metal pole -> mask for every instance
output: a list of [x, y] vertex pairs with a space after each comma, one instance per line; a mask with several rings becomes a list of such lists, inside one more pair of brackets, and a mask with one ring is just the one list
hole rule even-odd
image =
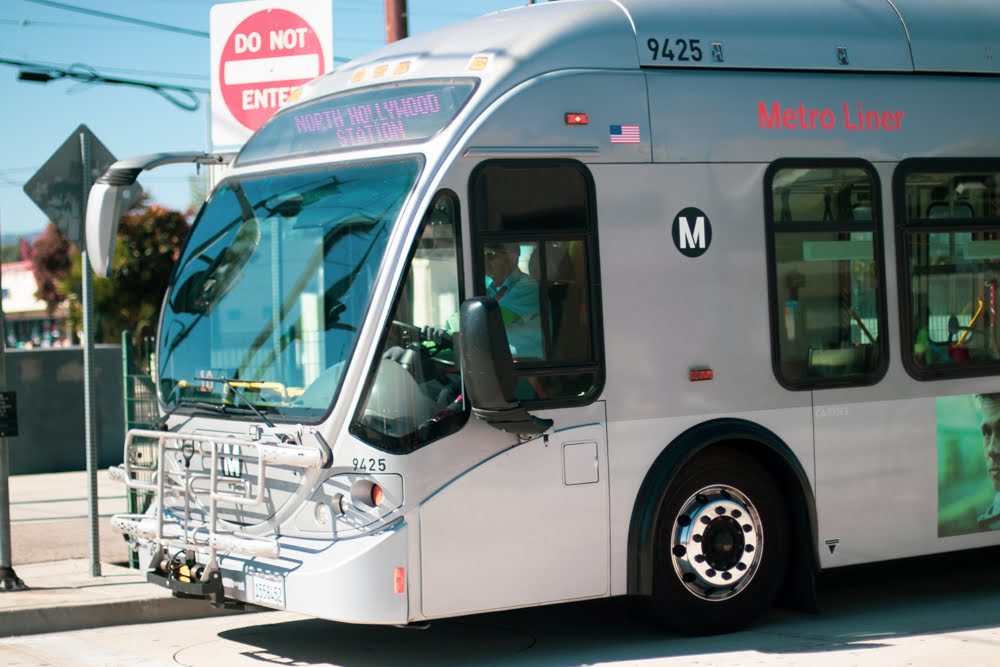
[[407, 12], [407, 5], [406, 0], [385, 0], [386, 30], [386, 42], [391, 43], [408, 37]]
[[[101, 577], [101, 569], [99, 547], [97, 473], [97, 455], [95, 437], [95, 406], [93, 381], [94, 377], [94, 335], [93, 326], [94, 314], [92, 273], [89, 269], [89, 259], [85, 241], [81, 252], [84, 346], [84, 394], [86, 462], [88, 477], [88, 512], [90, 532], [90, 568], [92, 577]], [[83, 177], [82, 181], [83, 193], [80, 225], [82, 231], [85, 224], [85, 211], [91, 185], [91, 171], [89, 137], [86, 132], [80, 132], [80, 139]], [[85, 234], [81, 233], [80, 237], [85, 239]]]
[[[22, 590], [28, 588], [17, 576], [12, 566], [9, 498], [9, 455], [7, 437], [0, 437], [0, 592]], [[0, 388], [7, 389], [7, 384], [5, 363], [6, 347], [5, 318], [2, 308], [2, 299], [0, 299]]]

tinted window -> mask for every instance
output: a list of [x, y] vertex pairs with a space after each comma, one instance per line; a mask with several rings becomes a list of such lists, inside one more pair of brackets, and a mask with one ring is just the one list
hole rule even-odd
[[[187, 402], [243, 405], [247, 401], [281, 419], [315, 421], [328, 412], [340, 388], [341, 372], [352, 356], [359, 327], [364, 321], [388, 237], [419, 173], [420, 163], [414, 158], [390, 162], [340, 165], [326, 169], [268, 174], [224, 181], [200, 212], [174, 274], [161, 323], [157, 378], [161, 395], [169, 408]], [[235, 380], [235, 385], [212, 381], [219, 376]], [[232, 392], [233, 385], [241, 390], [242, 398]]]
[[910, 373], [922, 379], [944, 376], [986, 374], [1000, 371], [1000, 339], [997, 328], [998, 281], [1000, 277], [1000, 164], [923, 160], [903, 163], [896, 175], [897, 217], [904, 296], [902, 300], [904, 360]]
[[476, 239], [477, 283], [482, 293], [498, 300], [507, 330], [508, 339], [519, 377], [517, 398], [526, 401], [587, 402], [595, 396], [603, 379], [599, 338], [599, 283], [597, 279], [597, 252], [592, 180], [582, 165], [572, 162], [497, 161], [483, 164], [472, 177], [473, 223], [479, 232]]
[[774, 368], [779, 382], [792, 389], [848, 384], [869, 384], [884, 372], [887, 351], [881, 327], [884, 297], [881, 282], [878, 181], [871, 169], [862, 163], [838, 162], [829, 164], [783, 161], [772, 166], [766, 178]]
[[461, 299], [459, 283], [458, 201], [452, 193], [442, 192], [427, 213], [390, 321], [385, 331], [373, 377], [366, 389], [365, 397], [351, 430], [357, 435], [387, 452], [406, 453], [457, 430], [465, 423], [466, 413], [462, 392], [459, 356], [455, 351], [453, 334], [457, 332], [457, 313]]

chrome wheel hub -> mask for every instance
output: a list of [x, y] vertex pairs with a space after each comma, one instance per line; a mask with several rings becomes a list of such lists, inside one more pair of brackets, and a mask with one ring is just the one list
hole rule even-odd
[[736, 489], [726, 485], [713, 485], [701, 489], [684, 502], [674, 522], [671, 535], [670, 554], [675, 572], [687, 589], [698, 597], [711, 601], [719, 601], [733, 598], [750, 583], [761, 562], [763, 538], [759, 513], [747, 497]]

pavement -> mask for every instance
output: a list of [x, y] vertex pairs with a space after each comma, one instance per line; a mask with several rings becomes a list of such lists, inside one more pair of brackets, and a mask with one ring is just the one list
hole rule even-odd
[[90, 537], [88, 474], [83, 471], [32, 475], [14, 475], [10, 479], [11, 550], [13, 568], [18, 578], [28, 587], [24, 590], [0, 590], [0, 637], [45, 633], [133, 623], [144, 623], [240, 613], [213, 609], [207, 601], [175, 599], [168, 590], [146, 582], [144, 573], [128, 568], [129, 552], [123, 538], [111, 530], [108, 519], [112, 514], [126, 511], [127, 504], [124, 485], [112, 480], [105, 469], [98, 472], [98, 552], [99, 576], [93, 576]]

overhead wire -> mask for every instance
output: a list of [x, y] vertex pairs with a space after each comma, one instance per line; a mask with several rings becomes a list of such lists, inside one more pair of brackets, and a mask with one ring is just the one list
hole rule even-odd
[[179, 108], [189, 111], [196, 111], [200, 106], [200, 101], [195, 93], [210, 93], [208, 88], [185, 86], [102, 75], [94, 68], [84, 64], [74, 64], [66, 68], [34, 62], [0, 58], [0, 65], [6, 65], [20, 68], [19, 77], [25, 80], [44, 83], [53, 80], [66, 78], [84, 83], [99, 83], [143, 88], [153, 91]]
[[[98, 83], [146, 88], [158, 94], [176, 106], [189, 111], [197, 110], [201, 104], [195, 93], [210, 93], [209, 89], [110, 76], [101, 73], [95, 68], [86, 64], [78, 63], [65, 67], [41, 63], [0, 58], [0, 65], [8, 65], [25, 68], [20, 74], [23, 79], [44, 82], [57, 79], [68, 78], [85, 84]], [[205, 38], [211, 37], [209, 32], [92, 9], [54, 0], [24, 0], [34, 4], [139, 26]], [[63, 27], [57, 22], [47, 22], [27, 20], [0, 19], [0, 23], [25, 27], [35, 25], [51, 27]], [[367, 13], [370, 6], [349, 7], [349, 11]], [[364, 43], [369, 40], [354, 38], [345, 38], [340, 41]], [[165, 74], [174, 77], [204, 78], [193, 75]], [[351, 58], [333, 57], [334, 62], [349, 62]], [[139, 70], [117, 70], [142, 74]], [[432, 13], [427, 16], [452, 16]], [[377, 8], [370, 13], [378, 13]]]
[[84, 14], [111, 20], [129, 23], [157, 29], [170, 31], [193, 36], [206, 38], [210, 36], [208, 32], [195, 30], [188, 28], [135, 18], [103, 11], [90, 9], [52, 0], [25, 0], [31, 3]]

